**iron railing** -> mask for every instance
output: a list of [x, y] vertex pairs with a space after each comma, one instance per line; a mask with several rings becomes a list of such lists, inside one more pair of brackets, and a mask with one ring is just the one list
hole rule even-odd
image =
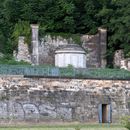
[[125, 70], [115, 69], [76, 69], [72, 67], [65, 68], [51, 67], [38, 66], [24, 65], [0, 65], [0, 75], [23, 75], [28, 77], [31, 76], [51, 77], [58, 77], [63, 78], [61, 77], [72, 78], [83, 78], [100, 79], [125, 79], [130, 80], [130, 72]]

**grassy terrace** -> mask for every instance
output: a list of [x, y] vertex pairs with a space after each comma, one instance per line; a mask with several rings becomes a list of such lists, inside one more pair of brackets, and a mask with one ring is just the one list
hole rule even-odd
[[61, 68], [46, 66], [40, 66], [22, 65], [0, 65], [0, 74], [3, 75], [16, 75], [33, 76], [50, 77], [68, 78], [79, 78], [101, 79], [115, 79], [130, 80], [130, 72], [122, 69], [123, 70], [117, 69], [75, 69], [72, 67], [65, 68]]
[[0, 127], [0, 130], [128, 130], [122, 126], [116, 125], [107, 125], [109, 124], [103, 125], [98, 125], [100, 124], [94, 125], [96, 124], [92, 125], [86, 125], [80, 124], [82, 125], [43, 125], [37, 126], [39, 125], [31, 126], [12, 126]]

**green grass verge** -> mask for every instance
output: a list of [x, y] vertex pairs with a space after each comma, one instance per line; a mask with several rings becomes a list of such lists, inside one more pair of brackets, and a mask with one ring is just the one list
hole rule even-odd
[[42, 125], [26, 126], [14, 126], [16, 127], [12, 126], [5, 126], [7, 127], [3, 126], [3, 128], [1, 125], [0, 130], [128, 130], [122, 126], [118, 125], [107, 125], [109, 124], [103, 125], [94, 125], [96, 124], [92, 125], [88, 125], [84, 124], [85, 125], [80, 124], [82, 125]]

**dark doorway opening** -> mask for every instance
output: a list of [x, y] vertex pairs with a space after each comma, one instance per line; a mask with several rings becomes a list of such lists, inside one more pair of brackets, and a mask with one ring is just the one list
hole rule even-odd
[[107, 108], [107, 104], [102, 104], [102, 123], [107, 123], [108, 122], [107, 119], [108, 121]]
[[98, 110], [99, 123], [111, 123], [112, 121], [112, 108], [111, 104], [99, 104], [98, 109]]

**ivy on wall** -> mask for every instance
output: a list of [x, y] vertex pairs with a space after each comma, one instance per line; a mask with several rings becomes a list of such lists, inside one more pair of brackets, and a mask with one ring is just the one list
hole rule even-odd
[[24, 36], [25, 38], [25, 43], [29, 44], [31, 40], [30, 41], [31, 37], [31, 32], [30, 23], [27, 21], [17, 21], [19, 22], [15, 24], [14, 29], [12, 34], [12, 38], [14, 39], [16, 45], [18, 42], [19, 35], [20, 36]]

